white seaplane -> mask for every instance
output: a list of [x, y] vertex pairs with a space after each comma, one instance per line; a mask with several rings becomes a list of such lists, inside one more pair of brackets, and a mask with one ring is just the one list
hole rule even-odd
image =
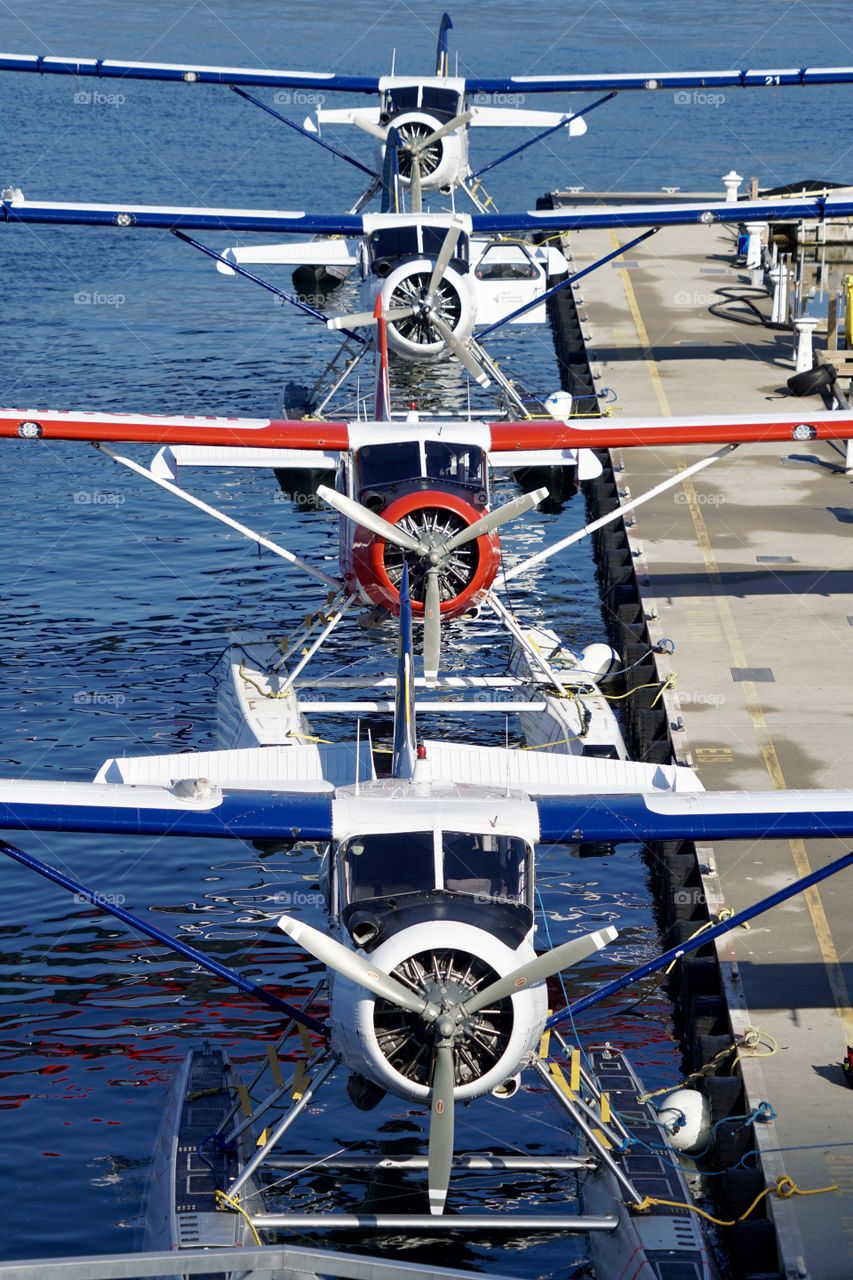
[[[481, 212], [493, 203], [482, 188], [482, 176], [529, 147], [561, 132], [574, 139], [587, 131], [586, 116], [622, 92], [733, 88], [800, 88], [853, 82], [853, 67], [771, 68], [602, 73], [471, 76], [452, 74], [448, 37], [453, 22], [445, 12], [440, 21], [434, 75], [392, 73], [378, 76], [181, 63], [137, 62], [37, 54], [0, 53], [0, 70], [51, 76], [95, 77], [99, 80], [156, 80], [186, 85], [225, 85], [293, 130], [364, 173], [372, 182], [356, 207], [360, 208], [376, 191], [391, 129], [395, 129], [401, 143], [401, 173], [416, 211], [421, 205], [421, 193], [451, 193], [462, 189]], [[248, 87], [279, 90], [298, 95], [344, 93], [377, 99], [376, 105], [334, 108], [322, 104], [301, 125], [275, 109], [273, 105], [247, 92]], [[469, 160], [469, 129], [518, 128], [538, 130], [536, 135], [473, 171]], [[357, 126], [379, 144], [376, 169], [322, 138], [322, 126]], [[531, 109], [517, 105], [520, 99], [546, 94], [572, 94], [584, 92], [604, 95], [576, 111], [558, 112]]]
[[[453, 1214], [447, 1221], [454, 1231], [583, 1231], [605, 1275], [630, 1259], [637, 1278], [657, 1280], [678, 1264], [705, 1280], [715, 1273], [696, 1218], [671, 1207], [690, 1200], [676, 1161], [658, 1160], [667, 1194], [649, 1203], [640, 1182], [648, 1157], [633, 1148], [620, 1110], [631, 1109], [630, 1134], [666, 1147], [665, 1124], [647, 1104], [637, 1112], [638, 1080], [619, 1052], [599, 1050], [585, 1067], [558, 1029], [562, 1022], [853, 863], [851, 853], [636, 969], [619, 970], [611, 982], [549, 1016], [546, 980], [617, 940], [610, 926], [577, 936], [539, 955], [534, 946], [535, 843], [853, 835], [853, 792], [707, 793], [689, 768], [584, 759], [571, 753], [418, 741], [407, 566], [403, 568], [400, 596], [400, 640], [394, 688], [394, 741], [390, 776], [376, 776], [373, 753], [358, 740], [332, 748], [312, 743], [108, 760], [93, 783], [0, 780], [0, 829], [312, 842], [322, 846], [321, 884], [328, 915], [321, 922], [283, 914], [276, 926], [326, 968], [326, 976], [301, 1008], [120, 906], [121, 896], [97, 891], [13, 845], [0, 843], [1, 852], [265, 1003], [284, 1024], [277, 1053], [298, 1023], [307, 1049], [297, 1084], [284, 1082], [276, 1055], [266, 1057], [270, 1091], [258, 1101], [259, 1070], [252, 1081], [256, 1104], [243, 1116], [237, 1079], [222, 1053], [204, 1046], [190, 1055], [167, 1112], [169, 1138], [155, 1156], [155, 1182], [164, 1197], [149, 1209], [148, 1247], [222, 1250], [219, 1263], [242, 1275], [279, 1257], [274, 1248], [250, 1251], [282, 1233], [351, 1230], [434, 1231], [443, 1220], [451, 1177], [470, 1171], [546, 1170], [582, 1175], [584, 1210], [578, 1215]], [[428, 1152], [380, 1160], [354, 1156], [328, 1165], [350, 1175], [384, 1169], [427, 1169], [429, 1214], [270, 1212], [263, 1198], [264, 1178], [306, 1163], [282, 1153], [283, 1140], [335, 1072], [346, 1072], [353, 1105], [370, 1110], [386, 1092], [430, 1109]], [[571, 1154], [455, 1153], [455, 1107], [483, 1096], [510, 1098], [531, 1069], [564, 1111]], [[316, 1253], [316, 1272], [329, 1274]]]
[[[519, 403], [483, 346], [483, 339], [505, 325], [545, 320], [547, 299], [665, 226], [690, 224], [711, 225], [771, 220], [793, 222], [853, 217], [853, 202], [846, 193], [721, 202], [616, 206], [466, 215], [396, 213], [331, 215], [289, 211], [30, 201], [19, 189], [5, 189], [0, 204], [0, 223], [11, 229], [16, 223], [87, 225], [129, 230], [141, 228], [167, 229], [226, 268], [261, 285], [319, 322], [343, 330], [346, 342], [368, 347], [358, 330], [375, 324], [375, 301], [380, 298], [387, 323], [389, 348], [405, 360], [423, 364], [455, 356], [481, 386], [495, 380], [512, 404]], [[306, 245], [238, 247], [220, 252], [187, 233], [197, 231], [304, 233], [344, 239], [310, 243], [331, 261], [343, 254], [358, 261], [367, 311], [335, 318], [257, 276], [244, 265], [245, 261], [294, 262], [303, 256]], [[641, 234], [582, 271], [546, 287], [556, 267], [555, 250], [502, 244], [502, 237], [611, 227], [620, 229], [647, 228]], [[356, 361], [350, 361], [334, 389], [351, 373]], [[502, 314], [483, 325], [483, 319], [503, 307]], [[348, 241], [360, 244], [354, 256]], [[494, 252], [494, 273], [488, 262]]]

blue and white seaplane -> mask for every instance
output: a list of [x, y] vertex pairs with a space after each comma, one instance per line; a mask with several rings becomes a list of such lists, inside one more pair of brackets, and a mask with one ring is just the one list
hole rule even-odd
[[[694, 89], [807, 87], [853, 83], [853, 67], [765, 68], [608, 73], [469, 76], [452, 75], [449, 45], [450, 17], [445, 12], [440, 21], [434, 74], [397, 73], [394, 67], [389, 75], [367, 76], [327, 72], [130, 61], [37, 54], [0, 53], [0, 70], [112, 80], [154, 80], [186, 85], [224, 85], [292, 130], [364, 173], [371, 183], [355, 208], [361, 208], [378, 189], [391, 129], [397, 133], [401, 148], [401, 173], [414, 211], [421, 209], [422, 193], [452, 194], [463, 190], [481, 213], [493, 203], [481, 186], [484, 175], [541, 140], [564, 132], [570, 139], [586, 134], [588, 114], [619, 94], [631, 91], [651, 92]], [[247, 90], [251, 87], [279, 90], [299, 103], [301, 95], [349, 94], [376, 99], [376, 105], [336, 108], [321, 105], [301, 125]], [[538, 130], [536, 135], [473, 171], [469, 160], [469, 129], [517, 128]], [[322, 137], [322, 126], [354, 126], [373, 137], [378, 149], [375, 169]], [[537, 95], [591, 93], [603, 95], [576, 111], [542, 111], [519, 106], [520, 100]]]
[[[483, 347], [483, 340], [505, 325], [545, 321], [547, 299], [666, 226], [733, 224], [752, 221], [804, 222], [853, 217], [853, 202], [846, 193], [735, 201], [584, 207], [468, 215], [399, 212], [395, 206], [380, 214], [325, 214], [294, 211], [135, 205], [118, 201], [102, 204], [33, 201], [17, 189], [5, 189], [0, 204], [0, 223], [10, 229], [19, 223], [86, 225], [128, 230], [150, 228], [167, 229], [229, 271], [258, 284], [318, 322], [342, 330], [346, 342], [366, 350], [371, 345], [359, 331], [375, 324], [375, 301], [380, 298], [388, 326], [388, 347], [405, 360], [424, 364], [455, 356], [481, 386], [495, 381], [511, 405], [524, 408]], [[350, 316], [332, 316], [250, 272], [245, 262], [293, 263], [303, 257], [307, 246], [240, 246], [220, 251], [188, 234], [194, 231], [243, 233], [266, 232], [314, 235], [315, 262], [346, 257], [348, 265], [358, 262], [366, 311]], [[554, 251], [522, 244], [504, 245], [503, 238], [600, 228], [646, 229], [590, 266], [547, 287], [560, 263], [551, 259]], [[351, 374], [357, 361], [351, 359], [334, 390]]]
[[[539, 1168], [582, 1175], [585, 1211], [578, 1215], [452, 1214], [452, 1230], [585, 1231], [605, 1275], [630, 1259], [637, 1278], [659, 1280], [678, 1263], [705, 1280], [714, 1272], [697, 1220], [664, 1201], [690, 1201], [677, 1164], [660, 1160], [667, 1194], [650, 1203], [637, 1182], [647, 1156], [632, 1151], [619, 1109], [631, 1107], [631, 1123], [665, 1148], [665, 1123], [647, 1103], [637, 1115], [638, 1080], [619, 1052], [605, 1048], [583, 1067], [558, 1028], [569, 1019], [853, 863], [851, 853], [637, 968], [616, 968], [613, 980], [551, 1015], [546, 980], [618, 941], [614, 927], [597, 928], [537, 955], [534, 923], [535, 845], [549, 843], [853, 835], [853, 792], [707, 793], [687, 768], [586, 760], [556, 751], [533, 752], [418, 740], [407, 568], [403, 569], [390, 774], [380, 778], [360, 741], [332, 748], [309, 744], [107, 761], [96, 782], [0, 780], [0, 829], [283, 842], [318, 842], [325, 917], [270, 916], [269, 923], [324, 966], [325, 978], [301, 1008], [119, 905], [122, 897], [94, 889], [14, 845], [0, 842], [0, 852], [264, 1003], [283, 1024], [278, 1053], [296, 1024], [308, 1049], [297, 1082], [285, 1083], [274, 1053], [252, 1080], [256, 1105], [243, 1115], [236, 1076], [221, 1051], [203, 1047], [191, 1054], [169, 1107], [170, 1139], [157, 1150], [154, 1182], [165, 1197], [149, 1208], [147, 1245], [153, 1249], [216, 1246], [241, 1276], [247, 1267], [245, 1247], [274, 1240], [279, 1232], [349, 1230], [434, 1231], [444, 1215], [452, 1174]], [[285, 1137], [334, 1073], [346, 1073], [353, 1105], [369, 1110], [387, 1093], [430, 1109], [428, 1153], [379, 1161], [355, 1157], [328, 1166], [352, 1175], [381, 1168], [426, 1169], [430, 1212], [422, 1215], [270, 1212], [263, 1197], [264, 1179], [306, 1162], [282, 1153]], [[533, 1071], [563, 1110], [571, 1153], [455, 1155], [454, 1109], [485, 1095], [512, 1098], [525, 1071]], [[265, 1069], [270, 1091], [257, 1100]]]

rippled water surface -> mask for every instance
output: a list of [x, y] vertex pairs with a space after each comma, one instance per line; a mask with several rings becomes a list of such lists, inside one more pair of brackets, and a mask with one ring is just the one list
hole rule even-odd
[[[0, 725], [6, 774], [87, 779], [112, 754], [209, 748], [214, 744], [214, 667], [232, 629], [287, 630], [323, 593], [243, 541], [81, 445], [4, 443]], [[266, 1012], [15, 865], [4, 865], [0, 906], [0, 1256], [11, 1258], [139, 1248], [145, 1177], [169, 1079], [188, 1046], [205, 1035], [248, 1064], [275, 1035]], [[0, 231], [0, 399], [8, 405], [169, 412], [267, 414], [288, 379], [311, 380], [332, 348], [329, 336], [242, 282], [227, 282], [167, 233], [7, 226]], [[85, 82], [9, 75], [0, 79], [5, 121], [0, 179], [32, 197], [340, 210], [359, 194], [358, 177], [223, 89], [109, 81], [105, 102]], [[557, 187], [714, 189], [731, 166], [768, 184], [806, 177], [849, 178], [832, 123], [850, 89], [730, 94], [718, 103], [653, 94], [620, 100], [596, 112], [584, 139], [547, 143], [495, 172], [492, 188], [500, 208], [531, 207], [539, 193]], [[186, 5], [150, 0], [145, 6], [13, 0], [0, 8], [0, 46], [9, 51], [372, 72], [390, 68], [428, 70], [433, 58], [439, 7], [335, 1], [316, 7], [221, 0]], [[844, 3], [629, 3], [465, 3], [454, 6], [460, 74], [792, 65], [853, 61], [844, 43]], [[312, 988], [318, 972], [271, 927], [287, 896], [312, 891], [317, 870], [313, 854], [267, 855], [230, 843], [31, 835], [20, 843], [237, 968], [298, 998]], [[575, 861], [556, 849], [542, 853], [538, 875], [553, 943], [602, 923], [619, 922], [621, 942], [570, 977], [583, 989], [658, 947], [639, 850], [625, 846], [610, 860]], [[302, 554], [335, 562], [333, 518], [279, 501], [271, 475], [204, 471], [190, 477], [196, 491]], [[520, 618], [547, 621], [581, 646], [603, 632], [590, 550], [582, 544], [512, 594]], [[314, 1153], [330, 1153], [354, 1141], [422, 1142], [424, 1113], [389, 1099], [368, 1117], [354, 1112], [335, 1083], [296, 1139]], [[506, 1144], [560, 1151], [559, 1116], [534, 1085], [507, 1106], [485, 1100], [459, 1112], [459, 1144], [472, 1149]], [[518, 1239], [416, 1246], [418, 1259], [538, 1276], [572, 1274], [583, 1254], [580, 1245]], [[680, 1068], [668, 1008], [652, 997], [637, 1015], [603, 1014], [582, 1026], [583, 1040], [627, 1043], [650, 1084], [674, 1078]], [[547, 1210], [565, 1198], [562, 1184], [527, 1177], [505, 1182], [471, 1176], [453, 1192], [457, 1205]], [[528, 329], [498, 338], [493, 352], [540, 393], [557, 386], [550, 333]], [[560, 515], [533, 514], [506, 534], [507, 554], [516, 557], [582, 523], [577, 502]], [[296, 1208], [359, 1207], [366, 1188], [315, 1174], [290, 1194]], [[461, 669], [499, 663], [482, 628], [452, 628], [447, 659]], [[383, 631], [351, 640], [340, 658], [357, 670], [387, 662], [394, 640]], [[465, 405], [465, 387], [451, 370], [439, 385], [443, 404]], [[473, 142], [484, 162], [513, 138], [486, 131]], [[342, 131], [333, 137], [368, 159], [369, 141]], [[423, 387], [398, 375], [398, 397], [424, 396]], [[284, 109], [300, 120], [314, 104], [295, 100]]]

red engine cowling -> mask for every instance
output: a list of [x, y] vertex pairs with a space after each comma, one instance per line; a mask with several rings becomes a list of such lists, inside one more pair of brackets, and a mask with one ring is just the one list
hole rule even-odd
[[[357, 584], [371, 601], [396, 613], [399, 607], [399, 585], [404, 555], [408, 561], [413, 614], [423, 616], [424, 576], [429, 563], [412, 552], [404, 552], [361, 527], [356, 527], [352, 550], [352, 569]], [[500, 545], [497, 530], [465, 543], [440, 561], [441, 613], [443, 617], [456, 617], [479, 604], [494, 582], [500, 564]], [[426, 535], [439, 545], [482, 517], [483, 511], [458, 495], [440, 491], [416, 491], [397, 499], [381, 512], [384, 519], [401, 527], [419, 539]]]

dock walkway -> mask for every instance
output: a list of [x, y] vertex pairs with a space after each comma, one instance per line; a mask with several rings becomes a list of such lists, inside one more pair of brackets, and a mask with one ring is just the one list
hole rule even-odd
[[[680, 761], [694, 764], [709, 790], [853, 786], [853, 488], [843, 469], [844, 447], [827, 444], [741, 446], [732, 456], [642, 508], [629, 534], [638, 559], [641, 595], [656, 634], [671, 637], [677, 650], [663, 670], [677, 672], [675, 716], [683, 716], [684, 732], [672, 735]], [[744, 1075], [751, 1104], [767, 1099], [778, 1114], [774, 1122], [756, 1127], [769, 1179], [785, 1171], [804, 1190], [838, 1184], [839, 1193], [771, 1202], [787, 1273], [822, 1280], [848, 1280], [853, 1273], [853, 1096], [844, 1083], [840, 1063], [853, 1036], [853, 877], [848, 872], [740, 931], [719, 952], [735, 1033], [750, 1024], [771, 1035], [779, 1047], [773, 1056], [745, 1060]], [[793, 369], [791, 334], [718, 318], [707, 311], [720, 287], [750, 285], [747, 273], [735, 266], [731, 231], [712, 226], [667, 229], [584, 280], [578, 290], [593, 371], [619, 395], [615, 416], [760, 413], [801, 403], [804, 418], [823, 405], [817, 398], [791, 402], [784, 384]], [[720, 875], [707, 886], [736, 910], [846, 851], [837, 841], [769, 841], [702, 846], [699, 859]], [[628, 450], [614, 456], [619, 481], [635, 495], [711, 449], [681, 448], [666, 451]], [[577, 269], [613, 250], [616, 232], [575, 234], [570, 244]]]

